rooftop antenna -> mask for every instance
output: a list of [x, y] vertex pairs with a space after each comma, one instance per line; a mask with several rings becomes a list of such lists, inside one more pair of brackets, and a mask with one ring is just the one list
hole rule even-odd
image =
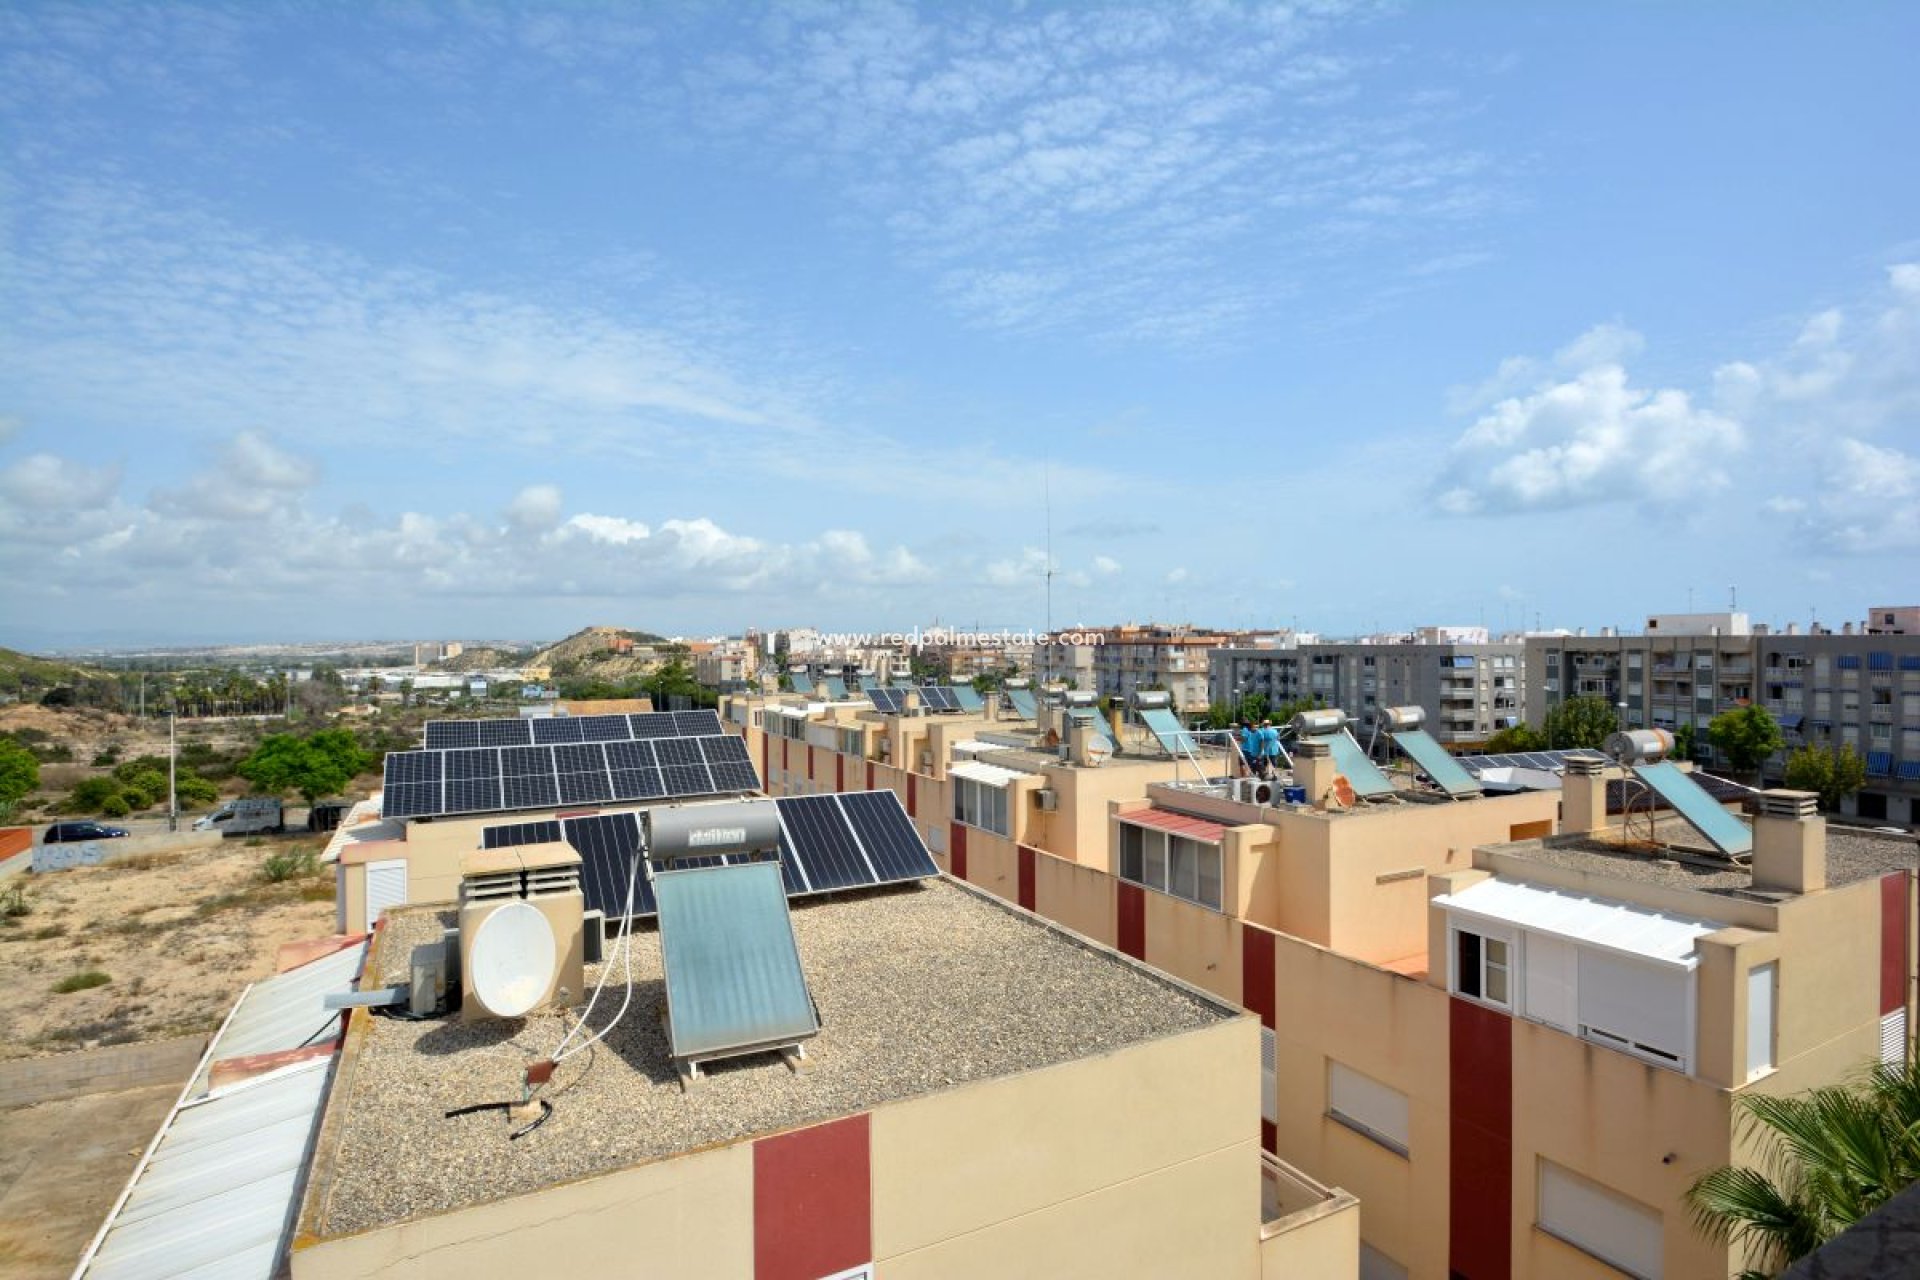
[[1730, 612], [1737, 612], [1737, 585], [1731, 583], [1729, 587]]
[[1045, 513], [1045, 623], [1046, 631], [1044, 649], [1046, 654], [1044, 687], [1051, 682], [1052, 635], [1051, 590], [1054, 573], [1051, 540], [1050, 458], [1043, 465], [1043, 493]]

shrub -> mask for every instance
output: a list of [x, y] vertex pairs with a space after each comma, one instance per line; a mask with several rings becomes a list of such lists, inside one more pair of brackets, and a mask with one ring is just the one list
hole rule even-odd
[[0, 920], [10, 924], [19, 918], [29, 915], [32, 911], [32, 905], [26, 896], [24, 886], [14, 885], [0, 891]]
[[277, 852], [270, 855], [262, 862], [259, 873], [262, 879], [271, 885], [294, 879], [312, 876], [318, 873], [318, 855], [311, 848]]
[[107, 797], [98, 807], [98, 811], [102, 816], [110, 818], [119, 818], [128, 816], [132, 810], [127, 798], [123, 793], [115, 792]]
[[109, 767], [119, 763], [119, 752], [116, 747], [110, 746], [95, 755], [91, 763], [95, 767]]
[[54, 985], [53, 990], [56, 994], [66, 994], [90, 989], [105, 985], [112, 981], [110, 975], [97, 970], [86, 970], [71, 974]]

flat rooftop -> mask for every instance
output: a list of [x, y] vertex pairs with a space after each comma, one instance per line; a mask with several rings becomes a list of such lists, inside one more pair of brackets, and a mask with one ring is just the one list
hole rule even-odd
[[[543, 1093], [556, 1108], [543, 1126], [516, 1142], [501, 1112], [445, 1120], [445, 1111], [474, 1103], [520, 1098], [525, 1067], [553, 1051], [573, 1018], [550, 1012], [514, 1021], [366, 1019], [367, 1033], [343, 1053], [309, 1187], [324, 1201], [306, 1220], [327, 1237], [469, 1206], [706, 1147], [864, 1111], [883, 1103], [1103, 1053], [1233, 1019], [1239, 1011], [967, 888], [942, 880], [860, 896], [793, 904], [795, 935], [824, 1027], [806, 1046], [807, 1070], [796, 1075], [771, 1054], [709, 1064], [704, 1081], [686, 1093], [679, 1086], [660, 1019], [664, 998], [658, 932], [635, 932], [633, 1003], [618, 1027], [592, 1051], [567, 1058]], [[368, 970], [384, 982], [405, 982], [410, 950], [452, 923], [451, 911], [423, 908], [390, 913]], [[594, 1015], [603, 1026], [625, 991], [616, 970]]]
[[[1587, 836], [1497, 846], [1499, 851], [1546, 864], [1673, 887], [1731, 896], [1753, 896], [1751, 872], [1708, 850], [1699, 834], [1679, 818], [1663, 818], [1658, 829], [1659, 838], [1676, 846], [1671, 853]], [[1827, 875], [1829, 887], [1836, 888], [1899, 871], [1920, 869], [1920, 843], [1911, 837], [1832, 826], [1827, 829]]]

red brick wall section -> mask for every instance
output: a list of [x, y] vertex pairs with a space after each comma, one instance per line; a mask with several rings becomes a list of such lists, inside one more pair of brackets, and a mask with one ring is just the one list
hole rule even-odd
[[1145, 961], [1145, 891], [1141, 886], [1122, 881], [1117, 883], [1117, 935], [1118, 949], [1128, 956]]
[[753, 1146], [753, 1174], [755, 1280], [816, 1280], [872, 1261], [870, 1150], [869, 1118], [865, 1113], [843, 1119], [758, 1140]]
[[967, 827], [957, 822], [951, 822], [950, 827], [950, 839], [949, 844], [951, 873], [956, 879], [967, 880]]
[[1907, 981], [1906, 964], [1908, 945], [1908, 872], [1902, 871], [1885, 875], [1881, 881], [1881, 928], [1880, 1013], [1885, 1015], [1905, 1006]]
[[1037, 911], [1037, 852], [1031, 847], [1022, 845], [1017, 847], [1018, 861], [1018, 903], [1021, 908], [1030, 911]]
[[1505, 1280], [1511, 1269], [1512, 1157], [1512, 1086], [1511, 1021], [1505, 1014], [1456, 996], [1450, 1000], [1449, 1053], [1450, 1075], [1450, 1126], [1449, 1275], [1457, 1280]]

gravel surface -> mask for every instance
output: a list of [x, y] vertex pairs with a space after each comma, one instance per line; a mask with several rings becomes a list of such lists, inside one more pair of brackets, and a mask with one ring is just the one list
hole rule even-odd
[[[596, 1049], [565, 1060], [545, 1091], [556, 1111], [540, 1130], [515, 1142], [500, 1112], [446, 1121], [444, 1111], [470, 1103], [518, 1098], [525, 1065], [553, 1051], [570, 1020], [548, 1014], [506, 1023], [408, 1022], [378, 1018], [332, 1104], [345, 1118], [323, 1228], [327, 1234], [355, 1231], [533, 1190], [557, 1181], [629, 1166], [668, 1154], [855, 1113], [883, 1102], [1091, 1055], [1230, 1018], [1235, 1014], [943, 881], [915, 888], [801, 905], [792, 913], [800, 951], [824, 1024], [806, 1048], [809, 1069], [796, 1076], [772, 1054], [713, 1064], [703, 1084], [681, 1092], [659, 1020], [664, 998], [657, 932], [635, 933], [633, 1003], [618, 1027]], [[438, 935], [443, 913], [417, 912], [389, 917], [388, 977], [396, 977], [412, 944]], [[593, 1020], [602, 1026], [625, 992], [616, 969]]]
[[[1603, 840], [1584, 839], [1564, 844], [1510, 846], [1508, 850], [1532, 861], [1712, 893], [1739, 894], [1751, 889], [1751, 873], [1746, 869], [1709, 856], [1666, 858], [1654, 852], [1621, 847]], [[1836, 888], [1896, 871], [1920, 868], [1920, 851], [1911, 837], [1869, 833], [1829, 826], [1827, 833], [1827, 870], [1829, 887]], [[1684, 834], [1697, 842], [1698, 838], [1688, 827]]]

